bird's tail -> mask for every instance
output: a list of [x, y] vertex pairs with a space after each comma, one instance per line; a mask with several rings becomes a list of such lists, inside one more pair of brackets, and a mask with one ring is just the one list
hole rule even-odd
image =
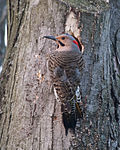
[[62, 104], [61, 106], [62, 118], [65, 129], [66, 135], [68, 134], [68, 130], [69, 128], [72, 129], [72, 130], [75, 134], [75, 130], [77, 119], [78, 118], [83, 118], [83, 115], [80, 104], [81, 102], [81, 95], [79, 91], [79, 87], [78, 87], [75, 95], [70, 101], [66, 101], [68, 102]]
[[68, 130], [69, 128], [72, 129], [72, 130], [75, 134], [75, 130], [77, 119], [75, 109], [76, 105], [75, 107], [75, 104], [62, 104], [61, 107], [62, 115], [62, 119], [65, 129], [66, 136], [68, 134]]

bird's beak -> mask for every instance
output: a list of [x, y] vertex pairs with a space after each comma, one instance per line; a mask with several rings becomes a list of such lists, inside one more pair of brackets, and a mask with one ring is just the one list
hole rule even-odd
[[44, 36], [44, 38], [46, 38], [56, 41], [58, 40], [53, 36]]

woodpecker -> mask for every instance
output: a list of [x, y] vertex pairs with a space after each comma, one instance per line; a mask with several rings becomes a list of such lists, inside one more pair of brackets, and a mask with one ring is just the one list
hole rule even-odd
[[49, 57], [48, 66], [50, 73], [50, 77], [52, 81], [53, 85], [59, 99], [60, 99], [61, 105], [62, 119], [65, 130], [66, 135], [68, 134], [68, 130], [69, 128], [73, 130], [74, 134], [77, 120], [77, 118], [82, 118], [82, 112], [79, 104], [81, 99], [79, 94], [80, 75], [84, 65], [84, 62], [82, 56], [81, 49], [78, 42], [72, 35], [68, 34], [63, 34], [61, 35], [56, 37], [52, 36], [44, 36], [44, 38], [47, 38], [53, 40], [57, 43], [57, 49], [51, 52], [50, 51]]

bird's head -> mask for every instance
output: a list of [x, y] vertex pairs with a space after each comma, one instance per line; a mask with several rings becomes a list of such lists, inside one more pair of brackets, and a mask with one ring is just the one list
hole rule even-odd
[[44, 36], [44, 38], [47, 38], [55, 41], [57, 44], [58, 45], [56, 50], [59, 51], [73, 51], [80, 52], [81, 50], [81, 48], [78, 42], [72, 35], [68, 34], [63, 34], [61, 35], [56, 37], [52, 36]]

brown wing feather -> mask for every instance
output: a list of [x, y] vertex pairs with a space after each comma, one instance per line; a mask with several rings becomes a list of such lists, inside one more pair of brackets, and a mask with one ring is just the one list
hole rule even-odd
[[48, 66], [49, 64], [50, 75], [55, 88], [58, 95], [60, 99], [64, 100], [65, 99], [70, 99], [74, 95], [76, 88], [77, 85], [79, 84], [80, 78], [79, 74], [77, 76], [77, 70], [78, 72], [79, 73], [81, 71], [84, 65], [83, 59], [81, 54], [76, 52], [65, 52], [67, 51], [61, 52], [56, 51], [52, 53], [51, 53], [49, 57], [49, 61]]

